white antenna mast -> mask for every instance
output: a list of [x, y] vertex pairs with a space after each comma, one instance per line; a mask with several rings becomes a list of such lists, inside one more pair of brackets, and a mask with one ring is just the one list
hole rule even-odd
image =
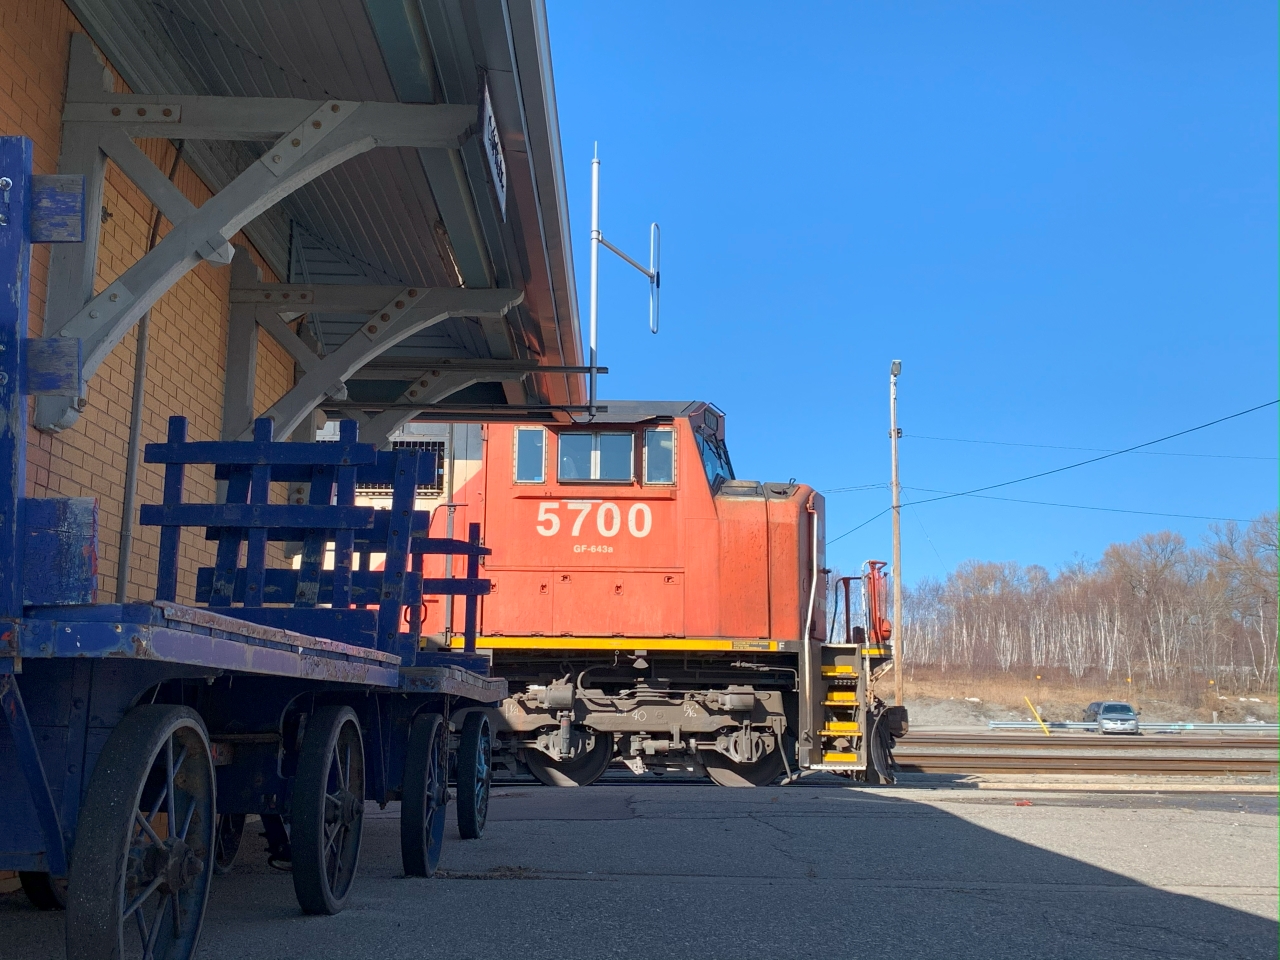
[[592, 162], [591, 266], [590, 273], [589, 358], [590, 379], [588, 412], [590, 417], [596, 416], [597, 374], [598, 281], [599, 249], [602, 245], [644, 274], [649, 279], [649, 322], [651, 333], [657, 334], [659, 329], [660, 263], [660, 226], [655, 222], [650, 225], [650, 264], [647, 269], [634, 259], [605, 239], [600, 229], [599, 204], [599, 179], [600, 163], [597, 143]]

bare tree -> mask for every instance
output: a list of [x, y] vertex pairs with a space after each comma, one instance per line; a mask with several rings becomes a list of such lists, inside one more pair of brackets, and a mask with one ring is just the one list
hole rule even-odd
[[1233, 523], [1212, 527], [1199, 548], [1189, 547], [1182, 535], [1168, 531], [1146, 534], [1129, 543], [1112, 544], [1097, 565], [1076, 559], [1053, 575], [1042, 567], [966, 560], [942, 581], [926, 580], [904, 592], [904, 631], [913, 653], [911, 662], [944, 670], [960, 668], [978, 672], [1060, 668], [1077, 680], [1092, 674], [1108, 679], [1121, 675], [1164, 688], [1204, 692], [1208, 683], [1238, 691], [1274, 688], [1277, 678], [1277, 513], [1271, 511], [1243, 527]]

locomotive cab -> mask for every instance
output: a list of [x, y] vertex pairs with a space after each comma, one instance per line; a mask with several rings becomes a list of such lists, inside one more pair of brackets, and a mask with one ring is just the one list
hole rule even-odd
[[[486, 573], [495, 583], [481, 610], [482, 634], [492, 638], [571, 637], [608, 647], [614, 638], [638, 641], [721, 639], [739, 642], [738, 650], [777, 650], [776, 642], [794, 643], [801, 637], [814, 570], [822, 570], [821, 496], [802, 484], [759, 484], [736, 479], [725, 442], [723, 414], [707, 404], [614, 404], [592, 424], [534, 426], [488, 425], [484, 470], [484, 531], [496, 552], [486, 560]], [[818, 523], [818, 555], [813, 557], [808, 526]], [[824, 600], [820, 575], [816, 607]]]

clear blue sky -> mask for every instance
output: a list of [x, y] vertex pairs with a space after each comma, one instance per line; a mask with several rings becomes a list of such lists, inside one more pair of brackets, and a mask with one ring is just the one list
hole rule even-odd
[[[602, 397], [634, 399], [706, 398], [727, 411], [730, 448], [739, 476], [764, 480], [798, 478], [823, 490], [887, 482], [889, 469], [887, 384], [890, 359], [903, 359], [899, 407], [904, 500], [999, 482], [1085, 459], [1089, 452], [925, 440], [932, 437], [1113, 449], [1152, 439], [1277, 398], [1277, 14], [1275, 2], [975, 3], [549, 2], [551, 35], [585, 333], [591, 151], [601, 143], [604, 234], [643, 260], [650, 219], [663, 226], [663, 331], [647, 333], [645, 280], [609, 255], [602, 273]], [[1277, 416], [1274, 407], [1151, 449], [1262, 460], [1132, 454], [991, 493], [1004, 497], [1162, 513], [1249, 518], [1277, 506]], [[903, 509], [904, 580], [939, 575], [968, 557], [1057, 566], [1150, 530], [1172, 528], [1197, 543], [1208, 522], [959, 498]], [[845, 569], [891, 552], [887, 515], [833, 544], [828, 561]], [[828, 536], [833, 539], [888, 505], [882, 488], [828, 496]]]

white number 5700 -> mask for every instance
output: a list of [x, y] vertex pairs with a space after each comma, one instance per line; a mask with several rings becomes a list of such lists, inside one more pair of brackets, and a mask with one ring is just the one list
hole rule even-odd
[[[581, 533], [585, 519], [596, 506], [596, 530], [602, 536], [611, 538], [619, 534], [622, 524], [622, 516], [618, 505], [611, 502], [583, 501], [567, 501], [566, 506], [577, 514], [573, 519], [570, 535], [577, 538]], [[633, 537], [643, 538], [648, 536], [652, 528], [653, 518], [649, 505], [642, 502], [635, 502], [627, 509], [626, 528]], [[539, 534], [546, 537], [554, 536], [561, 530], [561, 521], [557, 512], [561, 504], [558, 500], [539, 503], [536, 529]]]

